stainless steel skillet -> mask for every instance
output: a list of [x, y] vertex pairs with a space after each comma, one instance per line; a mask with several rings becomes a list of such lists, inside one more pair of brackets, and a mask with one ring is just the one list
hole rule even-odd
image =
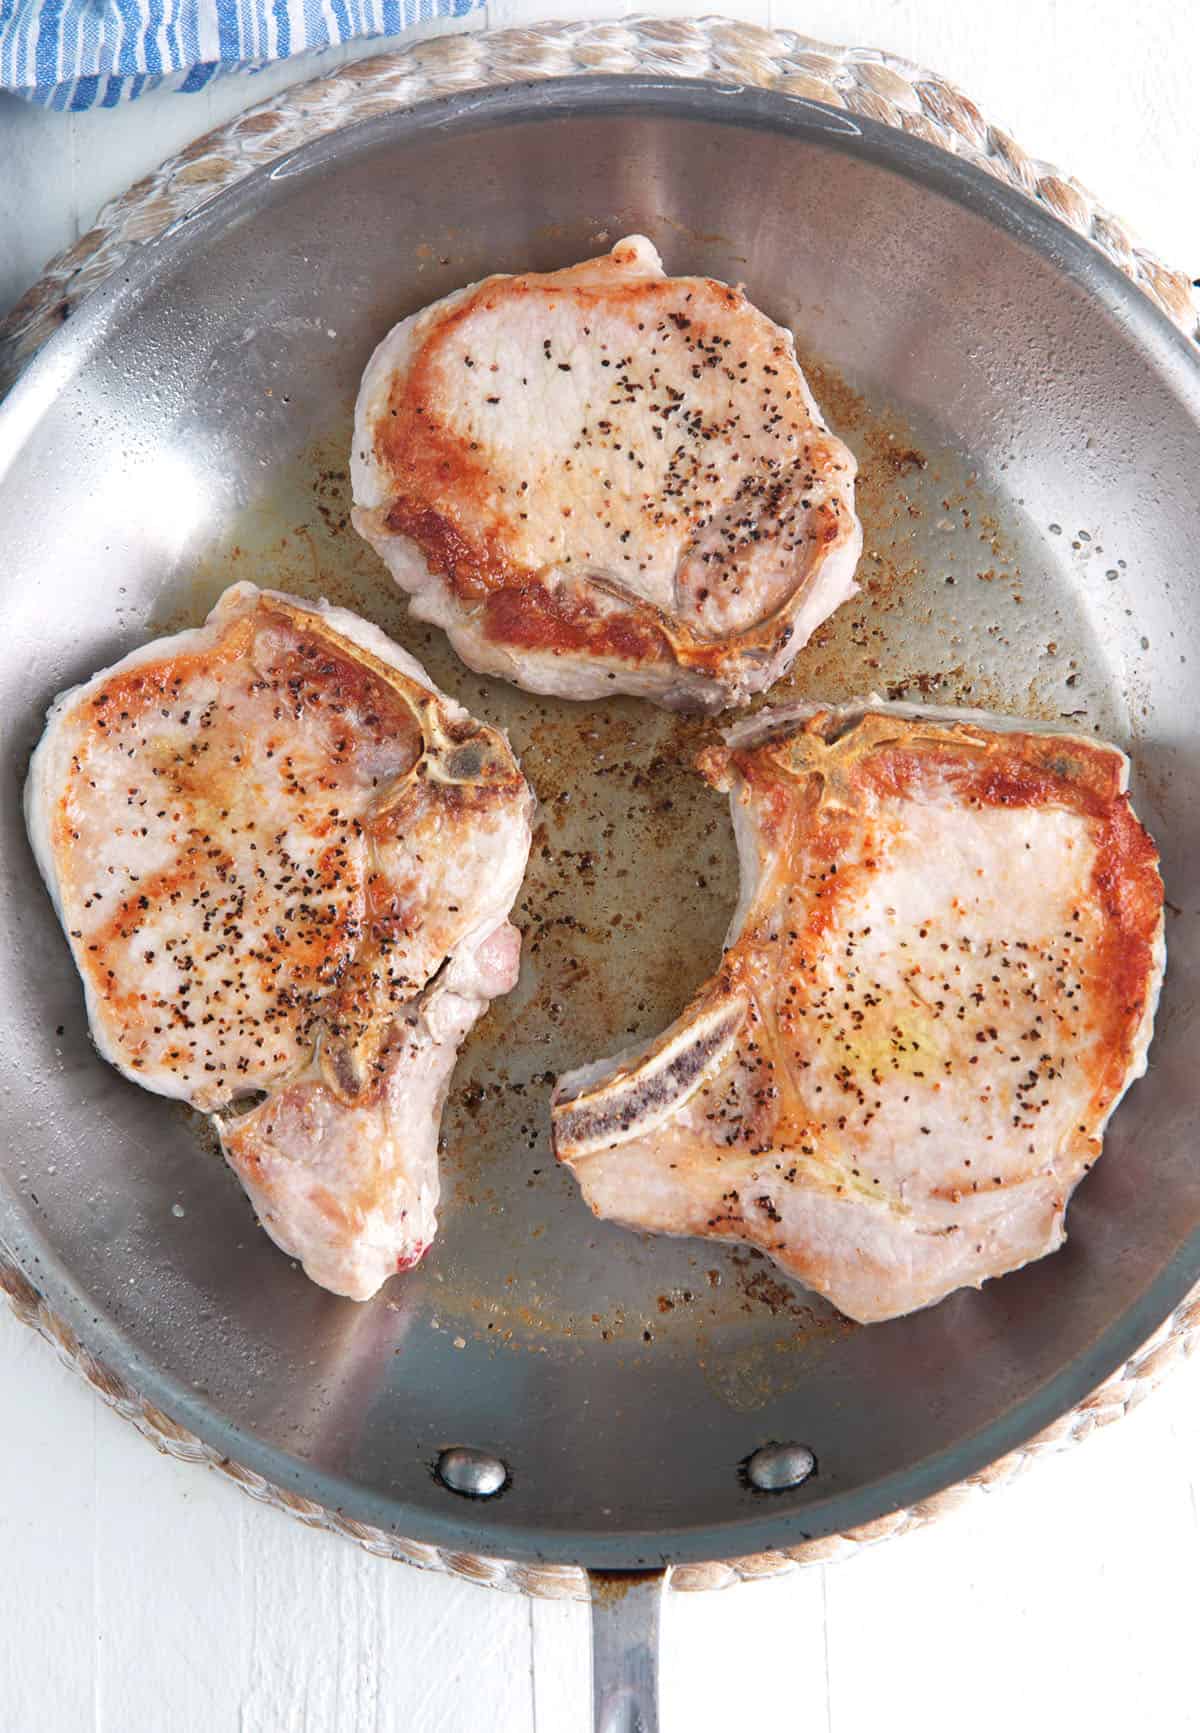
[[[738, 1554], [838, 1531], [929, 1494], [1019, 1443], [1078, 1400], [1147, 1334], [1198, 1274], [1195, 1064], [1200, 749], [1192, 701], [1200, 616], [1190, 564], [1199, 541], [1200, 374], [1186, 343], [1101, 259], [1016, 195], [914, 140], [806, 103], [717, 87], [603, 78], [454, 98], [311, 145], [227, 195], [147, 252], [71, 321], [0, 411], [4, 712], [10, 795], [1, 820], [8, 930], [0, 964], [7, 1145], [0, 1159], [0, 1235], [90, 1347], [148, 1396], [231, 1457], [356, 1519], [447, 1546], [620, 1569]], [[365, 354], [391, 320], [486, 270], [563, 263], [630, 229], [652, 234], [672, 267], [744, 280], [766, 310], [795, 326], [828, 414], [861, 453], [868, 540], [865, 593], [799, 661], [788, 689], [838, 698], [869, 687], [1093, 724], [1134, 753], [1139, 807], [1163, 844], [1172, 956], [1151, 1071], [1115, 1119], [1105, 1158], [1072, 1205], [1069, 1248], [1035, 1269], [901, 1323], [856, 1332], [744, 1254], [636, 1238], [592, 1221], [548, 1157], [544, 1119], [550, 1072], [664, 1023], [715, 959], [734, 892], [725, 814], [686, 768], [702, 732], [635, 705], [542, 705], [468, 675], [404, 610], [344, 520], [348, 408]], [[395, 633], [476, 710], [508, 727], [544, 802], [544, 830], [524, 897], [526, 975], [464, 1056], [446, 1121], [443, 1232], [427, 1263], [367, 1309], [318, 1294], [259, 1235], [236, 1188], [186, 1116], [122, 1084], [88, 1049], [76, 981], [24, 843], [15, 791], [49, 696], [153, 631], [198, 617], [223, 585], [241, 574], [350, 602]], [[446, 1445], [474, 1445], [504, 1462], [509, 1484], [492, 1500], [463, 1500], [431, 1473]], [[742, 1467], [760, 1445], [794, 1441], [813, 1450], [817, 1472], [792, 1491], [757, 1492]]]

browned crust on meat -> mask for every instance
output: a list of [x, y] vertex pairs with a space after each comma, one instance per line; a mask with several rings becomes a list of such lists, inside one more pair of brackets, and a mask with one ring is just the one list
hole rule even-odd
[[507, 558], [500, 535], [494, 526], [481, 532], [478, 526], [461, 526], [457, 516], [408, 496], [399, 496], [388, 509], [383, 522], [391, 533], [404, 535], [418, 546], [431, 570], [444, 578], [454, 596], [469, 602], [482, 601], [498, 587], [520, 579], [524, 570]]
[[549, 592], [543, 584], [528, 582], [495, 589], [489, 594], [484, 608], [485, 632], [489, 640], [516, 648], [561, 654], [584, 652], [592, 656], [642, 663], [670, 660], [672, 649], [669, 632], [651, 608], [603, 611], [585, 593]]
[[[436, 317], [405, 371], [393, 377], [386, 408], [371, 430], [375, 458], [387, 481], [388, 505], [373, 515], [386, 530], [414, 542], [430, 570], [462, 605], [481, 608], [483, 633], [490, 643], [526, 652], [579, 653], [614, 662], [674, 661], [682, 667], [718, 678], [744, 656], [768, 657], [792, 637], [791, 619], [807, 585], [803, 574], [784, 603], [744, 632], [711, 640], [634, 595], [590, 616], [584, 604], [544, 598], [541, 571], [522, 562], [513, 550], [504, 515], [520, 508], [511, 498], [499, 507], [487, 465], [448, 423], [440, 399], [439, 367], [459, 332], [477, 313], [537, 295], [550, 302], [565, 297], [584, 307], [603, 304], [606, 314], [625, 313], [632, 343], [639, 343], [638, 332], [678, 297], [680, 279], [668, 278], [588, 285], [566, 272], [487, 278], [455, 308]], [[739, 290], [711, 279], [688, 279], [691, 323], [700, 324], [706, 314], [740, 313], [766, 320]], [[853, 518], [833, 499], [813, 502], [810, 544], [813, 557], [853, 533]], [[841, 443], [814, 425], [804, 447], [803, 460], [818, 469], [830, 464]]]

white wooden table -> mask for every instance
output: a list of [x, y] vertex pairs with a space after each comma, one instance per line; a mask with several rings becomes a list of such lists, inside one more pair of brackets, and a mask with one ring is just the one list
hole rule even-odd
[[[587, 1725], [587, 1614], [577, 1606], [537, 1603], [384, 1563], [255, 1505], [216, 1477], [157, 1455], [0, 1306], [0, 1733], [583, 1733]], [[664, 1733], [718, 1733], [759, 1724], [834, 1733], [920, 1724], [924, 1733], [1001, 1733], [1069, 1724], [1175, 1733], [1200, 1726], [1192, 1611], [1200, 1549], [1200, 1365], [1188, 1366], [1130, 1418], [941, 1525], [842, 1564], [713, 1596], [677, 1595], [668, 1601], [664, 1643]], [[1172, 264], [1200, 276], [1200, 136], [1193, 91], [1200, 64], [1200, 7], [1174, 0], [1009, 0], [993, 7], [961, 0], [725, 0], [727, 14], [904, 53], [956, 80], [1027, 147], [1080, 176]], [[101, 203], [193, 137], [315, 67], [311, 64], [213, 84], [197, 97], [148, 98], [124, 111], [58, 118], [0, 98], [0, 310], [25, 290], [49, 255], [87, 229]], [[493, 26], [553, 16], [623, 14], [621, 1], [494, 0], [485, 18]], [[673, 0], [653, 9], [682, 15], [700, 8]]]

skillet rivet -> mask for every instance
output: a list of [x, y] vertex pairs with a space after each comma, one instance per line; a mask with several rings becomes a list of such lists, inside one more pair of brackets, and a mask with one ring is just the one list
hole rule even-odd
[[752, 1454], [745, 1465], [746, 1476], [752, 1486], [760, 1491], [775, 1492], [799, 1486], [814, 1472], [816, 1464], [813, 1452], [806, 1446], [796, 1443], [775, 1443], [763, 1446]]
[[436, 1465], [436, 1477], [450, 1490], [460, 1495], [479, 1498], [491, 1498], [502, 1489], [509, 1478], [506, 1466], [499, 1458], [480, 1450], [464, 1446], [456, 1446], [442, 1450]]

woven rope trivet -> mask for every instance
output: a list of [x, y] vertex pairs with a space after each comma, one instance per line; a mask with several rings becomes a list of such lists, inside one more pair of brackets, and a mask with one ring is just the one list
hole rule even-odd
[[[1073, 179], [1028, 156], [954, 87], [903, 60], [874, 50], [833, 48], [797, 35], [719, 19], [673, 21], [637, 19], [619, 23], [553, 24], [501, 33], [440, 38], [408, 50], [350, 64], [324, 79], [295, 87], [194, 143], [102, 211], [94, 228], [60, 256], [0, 326], [0, 395], [81, 300], [141, 244], [257, 168], [325, 132], [453, 91], [579, 73], [632, 73], [731, 80], [825, 103], [903, 130], [965, 158], [1036, 200], [1116, 263], [1192, 340], [1200, 341], [1200, 324], [1189, 281], [1134, 244], [1126, 229]], [[36, 1329], [103, 1399], [164, 1453], [218, 1469], [253, 1497], [314, 1527], [344, 1535], [378, 1555], [484, 1583], [552, 1598], [586, 1598], [586, 1576], [576, 1566], [525, 1566], [402, 1540], [287, 1492], [224, 1457], [151, 1405], [89, 1353], [14, 1265], [0, 1257], [0, 1285], [19, 1319]], [[676, 1589], [708, 1589], [843, 1557], [861, 1547], [922, 1525], [985, 1490], [1008, 1482], [1038, 1457], [1062, 1448], [1128, 1412], [1200, 1338], [1200, 1286], [1135, 1355], [1085, 1401], [1023, 1447], [941, 1494], [840, 1536], [723, 1563], [675, 1567], [670, 1582]]]

